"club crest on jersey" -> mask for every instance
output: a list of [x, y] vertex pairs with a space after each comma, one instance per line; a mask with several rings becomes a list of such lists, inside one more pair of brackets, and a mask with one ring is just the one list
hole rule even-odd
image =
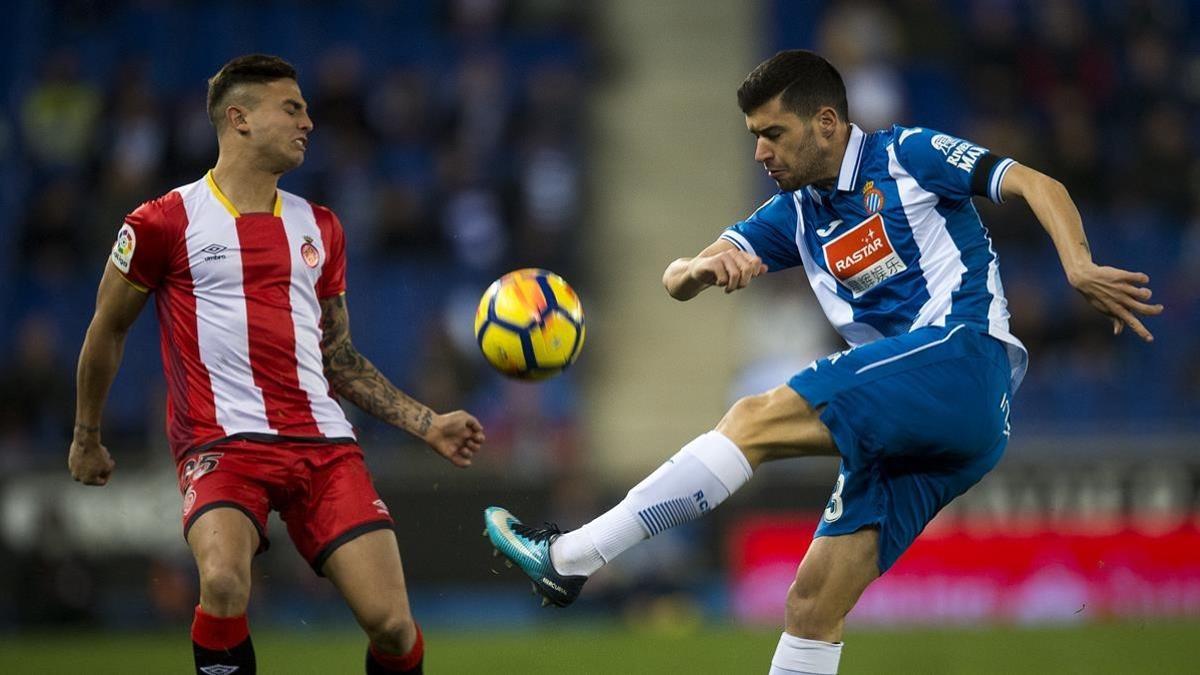
[[885, 200], [883, 192], [875, 186], [874, 181], [867, 181], [863, 189], [863, 204], [866, 211], [870, 214], [874, 214], [880, 212], [884, 206]]
[[319, 251], [313, 243], [313, 238], [309, 236], [303, 236], [304, 242], [300, 249], [301, 256], [306, 265], [311, 268], [316, 268], [320, 261], [320, 255]]
[[823, 245], [823, 250], [826, 266], [830, 273], [857, 298], [889, 278], [906, 270], [907, 266], [895, 251], [888, 235], [881, 215], [876, 213], [838, 237]]
[[136, 244], [136, 238], [135, 233], [131, 225], [125, 223], [119, 231], [118, 236], [111, 253], [111, 258], [115, 266], [123, 273], [128, 273]]

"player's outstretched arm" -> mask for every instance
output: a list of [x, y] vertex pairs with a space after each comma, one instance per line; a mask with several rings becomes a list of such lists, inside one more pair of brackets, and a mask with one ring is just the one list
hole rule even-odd
[[707, 288], [713, 286], [722, 286], [727, 294], [746, 287], [753, 278], [765, 273], [767, 269], [758, 256], [742, 251], [726, 239], [719, 239], [692, 258], [680, 258], [670, 263], [663, 275], [663, 283], [668, 293], [674, 298], [681, 301], [690, 300]]
[[88, 328], [78, 361], [76, 414], [72, 440], [69, 451], [68, 466], [73, 478], [87, 485], [106, 485], [116, 465], [100, 438], [100, 423], [106, 397], [119, 367], [127, 334], [146, 302], [149, 293], [133, 287], [110, 262], [106, 266], [99, 286], [95, 313]]
[[459, 410], [444, 414], [438, 414], [398, 389], [367, 359], [357, 351], [351, 341], [345, 293], [321, 300], [323, 336], [321, 346], [325, 374], [333, 390], [370, 414], [423, 440], [437, 452], [456, 466], [464, 468], [470, 466], [474, 453], [478, 451], [485, 438], [481, 424], [469, 413]]
[[1077, 208], [1063, 185], [1051, 177], [1019, 164], [1014, 164], [1005, 174], [1001, 188], [1003, 197], [1019, 196], [1027, 202], [1042, 225], [1052, 238], [1069, 282], [1094, 308], [1112, 319], [1115, 334], [1119, 334], [1127, 325], [1146, 342], [1152, 341], [1153, 337], [1136, 315], [1159, 315], [1164, 306], [1146, 304], [1153, 292], [1147, 287], [1150, 278], [1143, 273], [1096, 265], [1093, 261]]

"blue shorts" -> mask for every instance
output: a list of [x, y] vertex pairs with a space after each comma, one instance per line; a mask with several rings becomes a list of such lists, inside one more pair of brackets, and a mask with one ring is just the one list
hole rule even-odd
[[940, 509], [981, 479], [1000, 459], [1009, 437], [1010, 367], [1003, 343], [970, 327], [958, 325], [950, 327], [924, 327], [903, 335], [880, 340], [818, 360], [787, 383], [819, 411], [820, 418], [831, 431], [842, 460], [835, 488], [814, 537], [848, 534], [868, 526], [879, 528], [879, 573], [889, 569]]

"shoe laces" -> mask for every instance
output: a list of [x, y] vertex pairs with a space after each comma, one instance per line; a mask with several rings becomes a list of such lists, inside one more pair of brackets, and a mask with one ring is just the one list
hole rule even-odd
[[513, 532], [533, 542], [538, 543], [549, 540], [562, 534], [562, 530], [554, 523], [546, 522], [543, 527], [533, 526], [527, 525], [523, 523], [514, 523], [511, 527]]

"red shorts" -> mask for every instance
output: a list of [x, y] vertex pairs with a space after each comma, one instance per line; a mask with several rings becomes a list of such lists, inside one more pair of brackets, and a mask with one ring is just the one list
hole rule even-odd
[[319, 575], [326, 560], [339, 546], [367, 532], [392, 527], [393, 522], [386, 506], [375, 490], [360, 448], [356, 443], [327, 444], [299, 442], [266, 442], [236, 439], [203, 451], [186, 454], [176, 467], [183, 501], [182, 517], [185, 540], [191, 526], [199, 516], [214, 508], [231, 507], [244, 512], [256, 527], [260, 538], [259, 554], [269, 547], [266, 528], [269, 511], [278, 511], [296, 548]]

